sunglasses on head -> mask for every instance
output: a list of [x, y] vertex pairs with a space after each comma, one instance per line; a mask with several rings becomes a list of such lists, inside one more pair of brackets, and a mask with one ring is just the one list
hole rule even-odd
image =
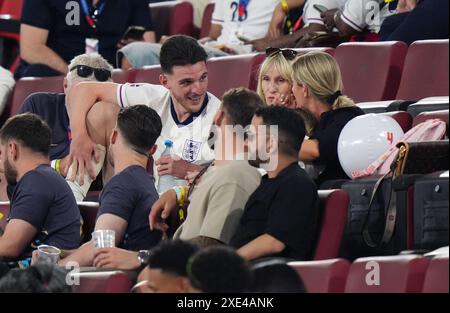
[[267, 57], [271, 57], [279, 53], [281, 53], [285, 58], [286, 59], [290, 61], [294, 59], [297, 55], [298, 54], [297, 51], [290, 49], [283, 49], [268, 47], [265, 52]]
[[108, 81], [111, 77], [111, 71], [105, 69], [101, 69], [95, 68], [85, 65], [76, 65], [70, 69], [70, 71], [77, 70], [77, 74], [79, 77], [86, 78], [90, 76], [94, 73], [94, 75], [97, 81], [103, 82]]

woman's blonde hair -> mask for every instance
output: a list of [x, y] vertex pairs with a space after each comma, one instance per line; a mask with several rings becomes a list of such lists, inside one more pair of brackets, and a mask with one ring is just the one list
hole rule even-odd
[[260, 97], [265, 101], [265, 96], [262, 87], [263, 76], [270, 70], [268, 69], [275, 68], [279, 72], [281, 77], [287, 80], [291, 87], [293, 83], [292, 80], [292, 67], [290, 62], [284, 57], [282, 53], [276, 53], [273, 55], [267, 57], [261, 65], [259, 71], [257, 87], [257, 92]]
[[333, 110], [345, 107], [355, 106], [354, 101], [344, 95], [339, 94], [343, 87], [341, 73], [338, 65], [335, 59], [327, 53], [323, 52], [309, 52], [297, 58], [292, 66], [293, 70], [293, 75], [295, 82], [299, 85], [306, 85], [312, 97], [322, 102], [331, 105]]

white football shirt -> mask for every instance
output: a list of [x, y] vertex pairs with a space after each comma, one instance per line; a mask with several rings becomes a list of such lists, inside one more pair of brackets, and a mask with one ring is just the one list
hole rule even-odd
[[[177, 125], [174, 119], [171, 111], [172, 103], [169, 90], [160, 85], [146, 84], [125, 84], [119, 86], [117, 90], [117, 101], [121, 107], [126, 107], [143, 104], [148, 106], [155, 110], [160, 116], [162, 121], [162, 129], [161, 134], [156, 143], [158, 147], [157, 150], [153, 156], [154, 160], [159, 159], [165, 148], [164, 142], [167, 138], [173, 141], [173, 145], [171, 153], [191, 163], [199, 165], [207, 163], [214, 159], [214, 152], [210, 148], [207, 142], [213, 122], [214, 117], [220, 106], [220, 100], [208, 92], [205, 100], [204, 107], [200, 114], [194, 118], [192, 122], [186, 125]], [[156, 167], [154, 167], [154, 175], [157, 181], [158, 177]]]

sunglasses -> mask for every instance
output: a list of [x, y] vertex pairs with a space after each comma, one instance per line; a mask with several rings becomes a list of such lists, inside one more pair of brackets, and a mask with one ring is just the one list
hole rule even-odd
[[294, 59], [297, 55], [298, 54], [297, 51], [290, 49], [282, 49], [270, 47], [268, 48], [267, 48], [265, 52], [267, 57], [271, 57], [279, 53], [281, 53], [285, 58], [285, 59], [290, 61]]
[[102, 82], [108, 81], [111, 77], [112, 76], [111, 71], [105, 69], [101, 69], [95, 68], [85, 65], [76, 65], [70, 69], [70, 72], [76, 69], [77, 70], [77, 74], [79, 77], [86, 78], [90, 76], [94, 73], [94, 75], [97, 81]]

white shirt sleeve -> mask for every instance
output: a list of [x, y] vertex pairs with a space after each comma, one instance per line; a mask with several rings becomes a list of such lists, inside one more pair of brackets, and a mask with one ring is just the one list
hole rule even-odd
[[147, 84], [128, 84], [119, 85], [117, 89], [117, 101], [120, 107], [123, 108], [136, 105], [146, 105], [154, 109], [160, 104], [160, 99], [167, 95], [168, 91], [165, 87], [159, 85]]
[[342, 13], [341, 18], [346, 24], [354, 29], [359, 32], [361, 32], [373, 23], [377, 23], [377, 19], [379, 19], [380, 3], [385, 0], [379, 0], [375, 1], [371, 0], [348, 0], [346, 4]]
[[223, 0], [213, 0], [211, 1], [215, 4], [214, 11], [212, 17], [212, 24], [216, 24], [221, 25], [225, 22], [225, 5], [229, 3], [229, 1]]
[[2, 113], [5, 108], [6, 104], [9, 99], [10, 94], [15, 84], [15, 79], [14, 81], [13, 74], [8, 70], [7, 70], [0, 66], [0, 114]]

